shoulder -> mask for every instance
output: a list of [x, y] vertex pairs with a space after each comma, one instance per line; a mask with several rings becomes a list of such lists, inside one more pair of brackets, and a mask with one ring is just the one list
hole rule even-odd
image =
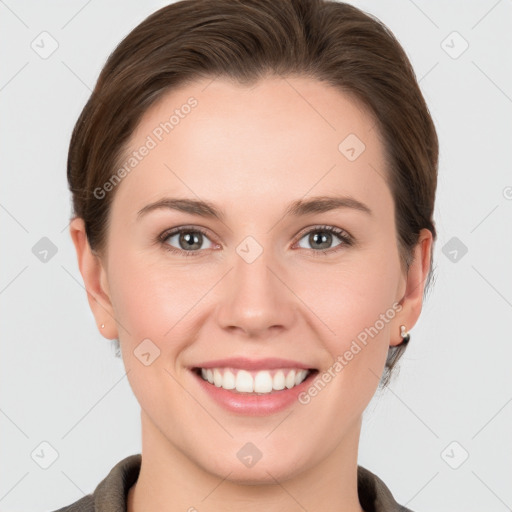
[[382, 480], [375, 474], [369, 470], [363, 467], [358, 465], [358, 495], [361, 505], [366, 512], [414, 512], [396, 502], [390, 490]]
[[127, 457], [119, 462], [112, 468], [108, 474], [97, 486], [93, 493], [88, 494], [77, 501], [53, 512], [126, 512], [127, 495], [130, 488], [136, 481], [139, 475], [141, 460], [141, 454], [135, 454]]
[[94, 503], [94, 499], [92, 494], [88, 494], [77, 501], [69, 505], [59, 509], [53, 512], [95, 512]]

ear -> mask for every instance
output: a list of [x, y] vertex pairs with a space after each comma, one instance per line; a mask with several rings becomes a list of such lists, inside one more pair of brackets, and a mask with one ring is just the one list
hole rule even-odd
[[[79, 217], [74, 217], [70, 223], [70, 234], [76, 250], [79, 269], [84, 282], [89, 304], [101, 334], [108, 339], [112, 339], [117, 338], [117, 326], [111, 301], [108, 285], [107, 275], [100, 257], [91, 250], [86, 234], [84, 220]], [[101, 326], [102, 324], [106, 325], [102, 330]]]
[[422, 310], [424, 289], [431, 262], [431, 249], [433, 242], [433, 237], [430, 230], [425, 228], [420, 231], [418, 242], [414, 249], [413, 256], [413, 260], [410, 265], [408, 272], [401, 283], [402, 293], [399, 295], [402, 308], [395, 318], [395, 324], [391, 338], [390, 346], [394, 346], [399, 345], [402, 341], [400, 334], [400, 325], [404, 325], [407, 332], [416, 324]]

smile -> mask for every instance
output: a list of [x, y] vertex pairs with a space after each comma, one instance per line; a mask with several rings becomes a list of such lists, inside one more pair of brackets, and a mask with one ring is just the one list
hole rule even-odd
[[308, 369], [294, 368], [273, 369], [256, 371], [248, 371], [243, 369], [229, 368], [224, 367], [220, 368], [195, 368], [194, 371], [204, 380], [217, 387], [241, 393], [266, 394], [287, 389], [291, 389], [301, 384], [313, 371]]

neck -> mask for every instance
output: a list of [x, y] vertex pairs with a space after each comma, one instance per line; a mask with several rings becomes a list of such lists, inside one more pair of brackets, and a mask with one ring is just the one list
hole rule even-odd
[[229, 480], [228, 475], [219, 476], [206, 471], [169, 442], [142, 411], [142, 461], [138, 479], [128, 492], [127, 512], [142, 512], [146, 510], [158, 510], [162, 512], [186, 511], [195, 512], [206, 509], [212, 512], [227, 512], [243, 510], [247, 512], [294, 512], [306, 510], [310, 512], [320, 511], [325, 512], [364, 512], [359, 502], [357, 490], [357, 455], [361, 423], [361, 419], [353, 425], [341, 442], [316, 465], [299, 472], [288, 478], [274, 478], [269, 470], [269, 479], [263, 483], [240, 483]]

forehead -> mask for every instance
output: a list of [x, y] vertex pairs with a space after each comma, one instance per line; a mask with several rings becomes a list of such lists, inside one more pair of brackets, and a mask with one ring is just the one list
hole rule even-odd
[[278, 201], [282, 204], [307, 194], [318, 195], [331, 193], [350, 194], [371, 203], [386, 191], [384, 160], [384, 150], [373, 116], [355, 98], [325, 83], [307, 78], [265, 78], [248, 87], [222, 78], [197, 81], [169, 92], [145, 113], [131, 137], [122, 163], [126, 163], [134, 151], [138, 153], [137, 161], [120, 185], [115, 202], [124, 204], [134, 210], [166, 194], [202, 198], [247, 208], [251, 204], [258, 204], [262, 208]]

